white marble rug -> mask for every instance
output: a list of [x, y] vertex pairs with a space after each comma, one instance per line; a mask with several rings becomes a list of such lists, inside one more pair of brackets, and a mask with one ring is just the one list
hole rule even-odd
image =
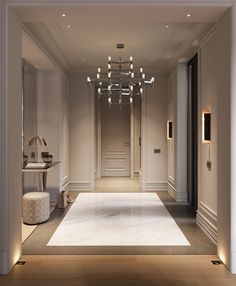
[[47, 245], [50, 246], [189, 246], [190, 244], [161, 201], [156, 193], [80, 193], [76, 200], [71, 207], [53, 235]]

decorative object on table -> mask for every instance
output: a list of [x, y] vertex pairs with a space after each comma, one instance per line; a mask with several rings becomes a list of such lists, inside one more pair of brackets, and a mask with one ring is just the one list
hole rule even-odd
[[[42, 158], [45, 163], [50, 164], [51, 164], [53, 159], [53, 155], [49, 154], [45, 154], [43, 155], [42, 153]], [[45, 153], [47, 152], [42, 152]]]
[[37, 147], [36, 150], [35, 162], [38, 162], [39, 161], [38, 152], [38, 146], [44, 147], [42, 146], [47, 146], [47, 143], [44, 137], [43, 137], [36, 135], [37, 136], [32, 136], [30, 140], [28, 141], [28, 145], [31, 146], [35, 146]]
[[25, 154], [23, 154], [23, 166], [24, 168], [27, 164], [28, 160], [28, 156]]
[[[120, 108], [121, 108], [123, 104], [129, 104], [132, 106], [134, 96], [140, 96], [143, 94], [144, 86], [148, 85], [153, 86], [154, 82], [154, 77], [148, 80], [147, 80], [144, 72], [142, 66], [137, 73], [135, 72], [133, 62], [133, 58], [131, 55], [129, 59], [124, 61], [120, 58], [117, 62], [117, 60], [113, 61], [110, 55], [108, 58], [107, 70], [103, 72], [99, 66], [98, 71], [96, 78], [92, 78], [88, 77], [87, 82], [89, 86], [94, 86], [97, 90], [98, 97], [106, 97], [110, 108], [114, 104], [119, 104]], [[119, 42], [116, 46], [117, 49], [124, 49], [124, 44]]]

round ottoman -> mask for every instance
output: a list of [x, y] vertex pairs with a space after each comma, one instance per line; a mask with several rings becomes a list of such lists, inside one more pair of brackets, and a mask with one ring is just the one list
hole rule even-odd
[[36, 224], [41, 223], [49, 219], [49, 193], [47, 192], [30, 192], [23, 195], [23, 222], [27, 224]]

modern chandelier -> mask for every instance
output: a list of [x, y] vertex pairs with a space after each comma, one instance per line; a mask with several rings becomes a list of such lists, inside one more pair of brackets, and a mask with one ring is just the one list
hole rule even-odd
[[131, 55], [128, 61], [122, 61], [121, 57], [118, 61], [113, 61], [110, 55], [108, 58], [107, 70], [103, 72], [99, 66], [96, 77], [94, 78], [87, 77], [87, 83], [91, 86], [95, 86], [99, 98], [103, 97], [107, 98], [110, 107], [113, 104], [119, 104], [121, 108], [121, 104], [131, 104], [132, 106], [134, 96], [141, 96], [144, 90], [144, 86], [147, 85], [153, 86], [154, 82], [154, 76], [147, 80], [143, 68], [140, 68], [138, 72], [134, 70], [133, 59]]

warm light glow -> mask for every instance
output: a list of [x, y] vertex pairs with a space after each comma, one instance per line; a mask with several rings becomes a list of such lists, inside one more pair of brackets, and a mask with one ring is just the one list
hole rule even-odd
[[132, 71], [131, 76], [131, 78], [134, 78], [134, 73]]
[[130, 98], [130, 103], [134, 102], [133, 101], [133, 98], [131, 96]]
[[91, 81], [90, 77], [87, 77], [87, 82], [91, 82]]
[[130, 69], [133, 70], [133, 64], [130, 64]]
[[108, 64], [108, 70], [112, 69], [111, 68], [111, 64]]
[[220, 259], [222, 262], [222, 263], [226, 264], [226, 257], [224, 252], [220, 249], [218, 252], [218, 255]]
[[140, 93], [143, 94], [143, 88], [140, 88]]
[[109, 97], [108, 100], [109, 103], [111, 103], [111, 97]]
[[165, 28], [169, 28], [169, 25], [166, 25]]
[[111, 85], [108, 86], [108, 91], [111, 91]]
[[100, 95], [101, 91], [101, 88], [98, 88], [98, 92]]
[[98, 80], [100, 78], [100, 74], [98, 72], [97, 77]]
[[101, 68], [99, 66], [98, 68], [98, 73], [102, 72], [101, 71]]
[[130, 86], [130, 90], [133, 91], [133, 86]]
[[111, 78], [111, 72], [108, 73], [108, 78]]
[[66, 17], [66, 13], [64, 13], [60, 16], [65, 17]]
[[142, 74], [142, 79], [145, 79], [145, 74]]
[[131, 55], [130, 57], [130, 61], [132, 62], [133, 61], [133, 57]]
[[189, 13], [185, 16], [190, 17], [191, 17], [191, 14]]
[[109, 56], [108, 59], [108, 61], [111, 61], [111, 56]]
[[71, 25], [67, 25], [67, 28], [71, 28]]
[[140, 71], [140, 73], [143, 73], [143, 68], [141, 66]]

